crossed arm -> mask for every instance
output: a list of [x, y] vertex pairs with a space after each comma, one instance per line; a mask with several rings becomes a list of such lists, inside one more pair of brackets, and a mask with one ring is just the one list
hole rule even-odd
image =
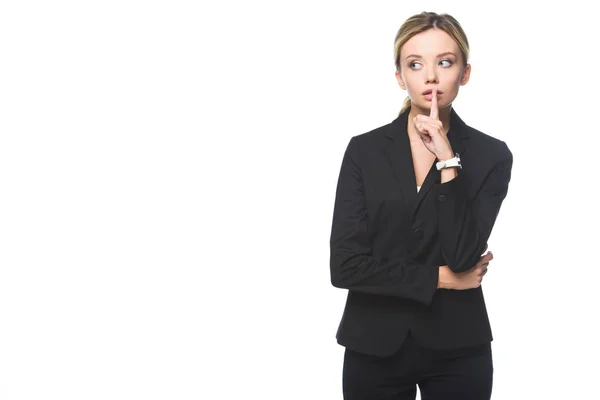
[[[439, 266], [419, 264], [407, 257], [391, 258], [373, 256], [368, 231], [368, 217], [364, 196], [364, 190], [358, 158], [358, 139], [354, 136], [350, 141], [343, 158], [337, 185], [330, 242], [330, 273], [333, 286], [361, 292], [407, 298], [428, 305], [432, 302], [439, 280]], [[433, 189], [438, 209], [438, 226], [443, 253], [450, 269], [455, 272], [465, 271], [476, 265], [485, 247], [503, 200], [506, 196], [512, 163], [512, 155], [507, 149], [509, 157], [492, 170], [475, 200], [470, 202], [467, 197], [464, 179], [461, 173], [450, 181], [436, 185]]]

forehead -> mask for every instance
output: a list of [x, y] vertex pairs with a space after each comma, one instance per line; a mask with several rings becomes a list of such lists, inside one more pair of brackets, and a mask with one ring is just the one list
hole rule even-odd
[[403, 58], [410, 54], [417, 54], [425, 57], [432, 56], [434, 57], [438, 54], [449, 51], [458, 55], [459, 51], [459, 47], [455, 41], [445, 32], [439, 29], [430, 29], [414, 36], [404, 44], [401, 50], [401, 57]]

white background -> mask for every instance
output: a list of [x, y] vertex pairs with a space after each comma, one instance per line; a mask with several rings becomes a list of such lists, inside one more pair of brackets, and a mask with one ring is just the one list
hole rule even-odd
[[336, 182], [342, 156], [350, 137], [388, 123], [396, 117], [405, 96], [394, 79], [393, 39], [403, 20], [420, 11], [448, 12], [460, 21], [471, 43], [473, 74], [453, 105], [467, 124], [507, 142], [514, 156], [513, 179], [489, 244], [495, 256], [483, 284], [494, 335], [494, 399], [544, 399], [593, 398], [597, 393], [598, 327], [598, 197], [598, 54], [596, 17], [579, 1], [556, 6], [532, 2], [486, 4], [422, 1], [252, 1], [207, 2], [161, 1], [20, 1], [2, 1], [0, 10], [0, 399], [341, 399], [342, 348], [334, 340], [347, 291], [332, 287], [329, 280], [329, 238]]

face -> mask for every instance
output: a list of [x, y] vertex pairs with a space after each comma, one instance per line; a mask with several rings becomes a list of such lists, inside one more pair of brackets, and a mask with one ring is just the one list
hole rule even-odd
[[422, 111], [429, 110], [431, 103], [431, 96], [426, 96], [422, 93], [437, 86], [439, 91], [437, 97], [439, 109], [450, 106], [457, 95], [460, 87], [468, 82], [471, 68], [469, 64], [463, 68], [463, 62], [459, 47], [453, 39], [444, 31], [437, 29], [430, 29], [414, 36], [405, 43], [401, 49], [400, 58], [400, 72], [396, 72], [396, 77], [401, 88], [406, 90], [412, 102], [412, 106]]

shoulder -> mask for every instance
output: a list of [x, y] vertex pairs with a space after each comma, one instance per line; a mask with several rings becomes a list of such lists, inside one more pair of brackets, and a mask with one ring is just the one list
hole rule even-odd
[[469, 145], [477, 148], [480, 154], [485, 154], [499, 161], [507, 161], [513, 158], [511, 150], [506, 142], [490, 134], [487, 134], [473, 127], [466, 125], [465, 127], [469, 137]]
[[362, 143], [367, 143], [369, 142], [382, 140], [387, 134], [388, 136], [392, 129], [392, 122], [386, 124], [373, 129], [366, 132], [355, 135], [352, 139], [354, 139]]
[[379, 148], [384, 147], [388, 141], [387, 137], [391, 136], [392, 130], [392, 122], [383, 125], [375, 128], [363, 133], [356, 134], [350, 138], [349, 147], [354, 148], [358, 150], [358, 148], [371, 150]]

